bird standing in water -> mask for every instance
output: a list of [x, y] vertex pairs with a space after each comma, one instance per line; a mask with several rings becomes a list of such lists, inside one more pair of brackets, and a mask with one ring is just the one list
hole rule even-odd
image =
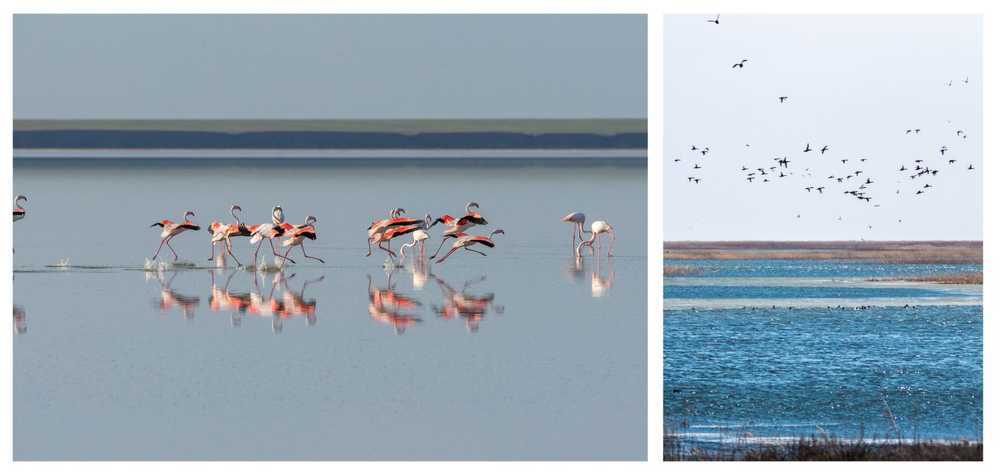
[[571, 248], [575, 250], [576, 244], [576, 238], [578, 234], [582, 242], [585, 239], [584, 234], [585, 234], [584, 227], [586, 220], [585, 214], [581, 212], [574, 212], [563, 217], [560, 221], [570, 223], [573, 225], [572, 236], [572, 241]]
[[576, 249], [576, 256], [582, 256], [581, 251], [584, 246], [589, 246], [595, 254], [594, 243], [601, 234], [609, 234], [610, 239], [607, 257], [612, 257], [612, 249], [615, 239], [615, 235], [613, 227], [605, 221], [594, 221], [591, 225], [591, 235], [590, 239], [581, 242]]

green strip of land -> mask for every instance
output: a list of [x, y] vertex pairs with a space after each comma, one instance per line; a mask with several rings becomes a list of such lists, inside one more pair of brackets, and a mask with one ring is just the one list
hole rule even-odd
[[234, 133], [261, 132], [361, 132], [411, 134], [432, 133], [508, 133], [541, 134], [566, 133], [608, 135], [646, 132], [646, 119], [625, 118], [621, 119], [392, 119], [345, 120], [341, 119], [317, 120], [239, 120], [217, 119], [195, 120], [69, 120], [51, 119], [14, 120], [14, 131], [77, 130], [155, 131], [184, 131]]

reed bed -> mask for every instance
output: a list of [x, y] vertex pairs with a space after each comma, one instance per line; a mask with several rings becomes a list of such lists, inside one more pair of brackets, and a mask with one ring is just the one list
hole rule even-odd
[[982, 264], [982, 241], [932, 241], [924, 242], [902, 241], [887, 242], [859, 241], [799, 242], [770, 242], [736, 241], [730, 242], [664, 242], [664, 259], [681, 260], [727, 260], [750, 259], [799, 260], [846, 260], [876, 262], [890, 264]]
[[681, 452], [681, 445], [676, 436], [668, 434], [664, 438], [664, 461], [983, 461], [983, 444], [979, 442], [962, 441], [950, 442], [908, 442], [851, 440], [826, 437], [803, 437], [796, 441], [785, 444], [736, 447], [725, 450], [713, 451], [694, 449], [686, 453]]

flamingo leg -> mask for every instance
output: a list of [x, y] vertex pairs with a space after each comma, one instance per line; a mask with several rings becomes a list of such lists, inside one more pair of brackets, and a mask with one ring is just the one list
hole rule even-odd
[[268, 242], [269, 242], [272, 249], [272, 253], [277, 257], [280, 257], [285, 260], [294, 264], [295, 264], [295, 261], [279, 254], [276, 250], [273, 243], [273, 239], [269, 239]]
[[385, 240], [378, 243], [378, 248], [383, 250], [387, 252], [392, 258], [396, 257], [395, 251], [394, 253], [391, 249], [384, 247], [383, 248], [383, 244], [386, 244]]
[[421, 258], [425, 257], [426, 256], [425, 247], [424, 241], [420, 241], [420, 254]]
[[259, 241], [257, 246], [254, 252], [254, 266], [256, 266], [259, 261], [259, 251], [263, 243], [263, 241]]
[[174, 237], [173, 236], [169, 236], [164, 242], [173, 254], [174, 258], [174, 261], [178, 260], [179, 258], [178, 254], [176, 252], [172, 247], [170, 244], [170, 240]]
[[[305, 248], [304, 247], [304, 243], [299, 246], [301, 248], [303, 256], [307, 258], [313, 259], [325, 264], [325, 262], [323, 259], [306, 254]], [[303, 293], [304, 291], [304, 285], [303, 287]]]
[[215, 256], [216, 246], [216, 241], [213, 240], [211, 243], [211, 255], [208, 259], [208, 261], [210, 261], [214, 260]]
[[433, 260], [438, 254], [441, 250], [444, 244], [451, 237], [447, 236], [445, 237], [444, 237], [439, 245], [439, 248], [436, 250], [434, 254], [429, 257]]
[[157, 250], [151, 260], [156, 260], [160, 251], [161, 251], [163, 246], [166, 241], [167, 238], [163, 238]]
[[480, 251], [476, 250], [466, 247], [465, 249], [466, 251], [473, 252], [479, 254], [483, 256], [486, 256], [486, 254]]
[[615, 240], [615, 234], [613, 229], [611, 229], [609, 233], [610, 233], [610, 238], [608, 252], [607, 257], [612, 257], [612, 250]]
[[[227, 235], [226, 242], [226, 249], [228, 254], [233, 258], [237, 265], [238, 266], [242, 266], [242, 265], [236, 256], [233, 254], [232, 249], [232, 245], [231, 241]], [[213, 246], [213, 252], [214, 250], [214, 244]]]
[[454, 247], [447, 253], [447, 254], [436, 261], [436, 263], [441, 263], [445, 261], [449, 256], [459, 249], [460, 248]]

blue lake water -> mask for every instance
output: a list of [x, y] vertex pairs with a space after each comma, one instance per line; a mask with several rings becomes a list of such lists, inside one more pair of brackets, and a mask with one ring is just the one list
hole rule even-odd
[[[13, 455], [16, 460], [110, 459], [285, 460], [646, 459], [646, 172], [644, 159], [475, 161], [419, 159], [377, 160], [164, 160], [14, 160], [14, 190], [29, 196], [27, 217], [14, 225]], [[159, 231], [149, 224], [193, 209], [202, 227], [215, 218], [230, 222], [229, 204], [241, 203], [249, 223], [268, 222], [271, 206], [281, 203], [291, 223], [316, 214], [318, 239], [307, 243], [309, 254], [325, 258], [326, 265], [300, 259], [279, 273], [209, 268], [209, 234], [203, 231], [180, 234], [172, 243], [187, 267], [145, 271], [143, 262], [157, 248]], [[444, 263], [385, 268], [385, 254], [366, 257], [365, 231], [371, 220], [400, 205], [411, 215], [458, 213], [473, 199], [490, 224], [469, 231], [505, 230], [486, 257], [459, 252]], [[572, 259], [569, 227], [558, 218], [578, 209], [615, 225], [615, 257]], [[235, 253], [246, 262], [252, 250], [245, 239], [234, 241]], [[428, 255], [438, 245], [440, 228], [433, 228]]]
[[948, 292], [938, 291], [921, 288], [834, 287], [822, 287], [818, 286], [804, 287], [774, 286], [727, 286], [669, 285], [664, 287], [664, 298], [700, 298], [704, 299], [723, 298], [742, 298], [763, 299], [786, 298], [847, 298], [851, 299], [880, 297], [885, 298], [928, 297], [947, 296]]
[[[666, 430], [680, 437], [683, 447], [719, 448], [786, 440], [811, 435], [877, 439], [983, 439], [983, 383], [981, 287], [869, 283], [866, 279], [884, 276], [926, 274], [941, 271], [942, 266], [900, 266], [766, 260], [755, 273], [752, 262], [711, 261], [705, 264], [720, 269], [713, 276], [739, 277], [735, 279], [687, 278], [666, 280], [664, 323], [664, 422]], [[951, 269], [967, 271], [981, 270], [980, 266], [945, 266]], [[951, 306], [944, 301], [951, 296], [964, 304]], [[728, 308], [717, 303], [729, 301], [741, 303]], [[684, 305], [671, 306], [672, 299], [683, 299]], [[742, 278], [754, 285], [734, 285]], [[823, 299], [824, 305], [809, 305], [815, 299]], [[850, 304], [836, 309], [836, 301]]]

